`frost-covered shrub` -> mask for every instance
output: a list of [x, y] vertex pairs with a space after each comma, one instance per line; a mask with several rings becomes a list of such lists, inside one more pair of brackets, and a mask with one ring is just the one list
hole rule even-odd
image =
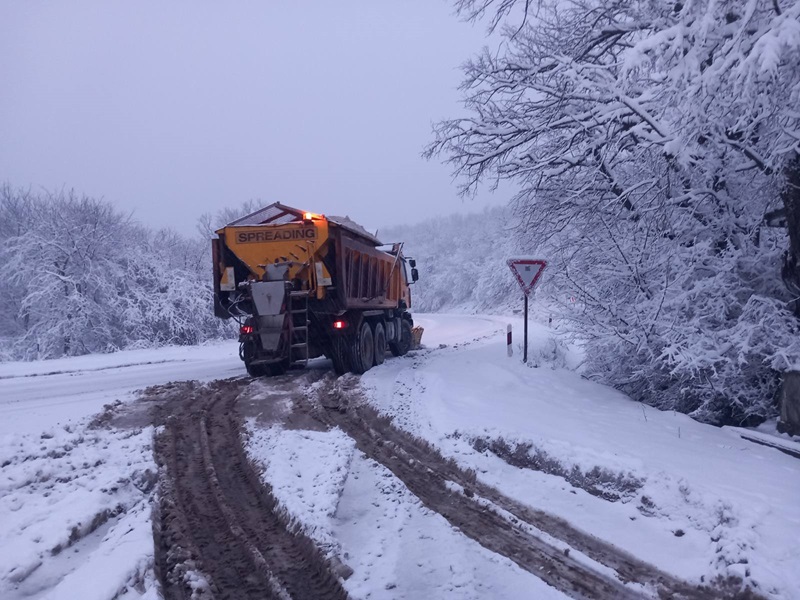
[[531, 356], [529, 362], [529, 366], [536, 367], [544, 366], [555, 369], [562, 369], [569, 368], [571, 364], [570, 357], [570, 349], [565, 339], [554, 336], [549, 336], [543, 343], [531, 351]]
[[[661, 408], [680, 410], [708, 422], [755, 423], [773, 414], [780, 372], [792, 365], [799, 353], [797, 320], [786, 310], [786, 301], [777, 299], [786, 294], [776, 270], [763, 267], [775, 263], [777, 252], [764, 250], [746, 258], [734, 253], [716, 260], [719, 270], [698, 269], [684, 262], [685, 271], [676, 273], [661, 298], [637, 299], [636, 310], [619, 309], [613, 318], [590, 318], [586, 315], [572, 323], [592, 339], [586, 363], [588, 375], [614, 384], [636, 398]], [[587, 310], [602, 310], [599, 302]], [[594, 289], [587, 281], [587, 293]]]

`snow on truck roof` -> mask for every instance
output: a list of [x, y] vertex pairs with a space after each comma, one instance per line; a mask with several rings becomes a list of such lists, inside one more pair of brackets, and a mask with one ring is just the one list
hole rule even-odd
[[[304, 220], [304, 215], [310, 213], [276, 202], [227, 224], [226, 227], [233, 226], [280, 225]], [[383, 245], [377, 237], [369, 232], [365, 228], [346, 216], [324, 216], [328, 221], [367, 240], [376, 246]]]
[[328, 221], [333, 223], [340, 227], [367, 239], [376, 246], [380, 246], [384, 244], [374, 235], [369, 232], [361, 225], [353, 221], [348, 216], [327, 216]]

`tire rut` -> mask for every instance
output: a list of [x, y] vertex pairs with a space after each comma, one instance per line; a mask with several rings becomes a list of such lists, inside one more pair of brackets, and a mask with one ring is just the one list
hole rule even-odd
[[[717, 587], [693, 585], [672, 576], [612, 545], [573, 527], [564, 520], [511, 499], [492, 487], [477, 481], [475, 473], [461, 468], [453, 461], [445, 458], [429, 443], [401, 430], [363, 401], [355, 379], [324, 380], [316, 392], [316, 398], [306, 398], [304, 409], [329, 426], [337, 426], [355, 440], [359, 450], [394, 473], [425, 506], [441, 515], [460, 531], [486, 548], [505, 557], [573, 598], [588, 599], [620, 599], [651, 598], [697, 600], [728, 598], [757, 598], [751, 591], [741, 593], [736, 582], [731, 582], [732, 591], [725, 590], [724, 581]], [[546, 540], [547, 535], [562, 542], [600, 564], [595, 569]], [[634, 589], [623, 584], [630, 582], [648, 587], [647, 591]], [[547, 534], [540, 537], [531, 528]], [[616, 576], [603, 571], [612, 569]]]
[[[155, 441], [156, 456], [161, 468], [160, 499], [154, 520], [157, 570], [166, 600], [190, 598], [215, 598], [236, 600], [343, 599], [348, 597], [327, 561], [311, 540], [291, 526], [288, 518], [247, 457], [241, 442], [241, 421], [236, 410], [237, 397], [250, 380], [242, 379], [215, 382], [206, 386], [189, 383], [170, 389], [169, 398], [156, 410], [156, 423], [163, 426]], [[208, 580], [207, 586], [198, 573]]]

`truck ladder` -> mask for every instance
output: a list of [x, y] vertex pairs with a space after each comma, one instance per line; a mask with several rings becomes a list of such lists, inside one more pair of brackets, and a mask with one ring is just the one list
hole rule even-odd
[[289, 352], [290, 364], [298, 366], [306, 366], [309, 360], [309, 348], [308, 344], [309, 336], [309, 328], [308, 307], [309, 291], [293, 291], [289, 293], [289, 339], [290, 345]]

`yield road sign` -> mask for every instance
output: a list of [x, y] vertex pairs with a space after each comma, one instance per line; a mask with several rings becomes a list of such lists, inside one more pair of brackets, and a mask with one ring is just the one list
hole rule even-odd
[[532, 289], [536, 286], [547, 264], [545, 260], [538, 259], [518, 258], [508, 260], [507, 264], [516, 278], [526, 298]]

